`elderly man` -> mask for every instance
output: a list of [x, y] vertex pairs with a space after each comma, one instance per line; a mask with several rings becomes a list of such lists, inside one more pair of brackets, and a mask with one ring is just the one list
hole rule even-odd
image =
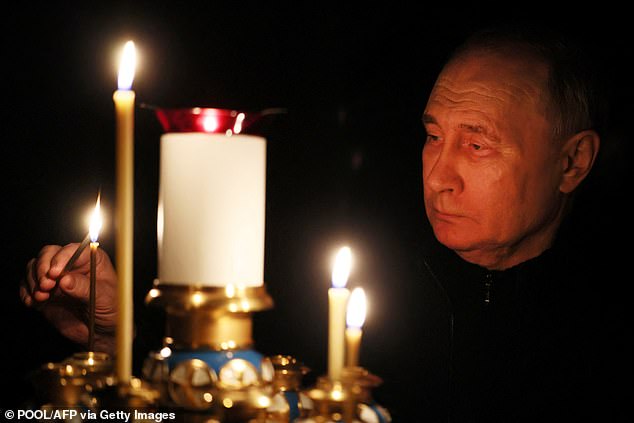
[[593, 291], [598, 266], [573, 252], [567, 221], [574, 195], [593, 167], [599, 151], [602, 104], [586, 60], [578, 50], [544, 33], [493, 31], [476, 33], [454, 53], [436, 80], [422, 117], [427, 135], [422, 154], [424, 201], [427, 217], [440, 247], [435, 255], [430, 247], [425, 255], [424, 282], [417, 298], [425, 298], [425, 309], [418, 318], [419, 346], [427, 363], [421, 365], [420, 392], [427, 400], [426, 417], [455, 421], [541, 421], [582, 416], [604, 417], [617, 415], [616, 398], [608, 399], [606, 381], [601, 335], [611, 324], [593, 303], [601, 304], [600, 295]]

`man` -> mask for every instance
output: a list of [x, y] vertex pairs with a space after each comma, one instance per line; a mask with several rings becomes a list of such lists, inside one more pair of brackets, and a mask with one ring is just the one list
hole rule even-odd
[[425, 417], [456, 421], [546, 421], [578, 417], [608, 419], [619, 416], [624, 393], [615, 387], [616, 373], [627, 371], [625, 356], [614, 354], [613, 345], [626, 337], [625, 331], [616, 334], [618, 309], [607, 306], [612, 300], [605, 289], [596, 289], [606, 275], [605, 266], [596, 254], [603, 247], [592, 244], [579, 248], [573, 244], [581, 239], [569, 216], [574, 195], [595, 164], [599, 152], [602, 103], [586, 59], [578, 51], [545, 33], [484, 31], [471, 37], [449, 60], [434, 85], [422, 118], [427, 135], [422, 154], [423, 181], [425, 210], [436, 240], [445, 247], [428, 247], [424, 255], [424, 282], [414, 297], [425, 299], [417, 326], [419, 347], [425, 356], [419, 376], [422, 388], [417, 392], [427, 399]]
[[[468, 47], [447, 65], [436, 82], [423, 115], [427, 138], [423, 151], [423, 173], [425, 208], [437, 239], [468, 262], [493, 270], [504, 270], [539, 255], [551, 245], [569, 204], [571, 195], [591, 169], [599, 149], [599, 135], [593, 130], [595, 122], [588, 109], [588, 88], [569, 79], [560, 81], [555, 79], [570, 77], [556, 74], [550, 64], [536, 51], [510, 43], [506, 45]], [[550, 85], [557, 87], [571, 80], [569, 90], [559, 99], [556, 92], [550, 92]]]
[[[435, 83], [422, 118], [427, 134], [422, 156], [425, 211], [437, 240], [447, 248], [426, 252], [423, 284], [417, 288], [426, 305], [415, 317], [418, 343], [411, 351], [420, 351], [417, 381], [409, 393], [423, 400], [412, 404], [412, 413], [401, 417], [441, 421], [541, 421], [598, 411], [591, 403], [590, 382], [598, 382], [596, 366], [587, 359], [594, 353], [595, 330], [586, 317], [589, 297], [584, 271], [570, 260], [564, 241], [557, 241], [576, 190], [592, 170], [600, 145], [593, 92], [579, 71], [577, 58], [560, 43], [544, 42], [538, 37], [524, 38], [507, 33], [484, 32], [470, 39], [448, 62]], [[20, 292], [25, 305], [33, 305], [48, 300], [55, 280], [77, 245], [63, 247], [48, 246], [27, 267], [27, 276]], [[116, 306], [113, 291], [116, 276], [106, 255], [101, 250], [98, 268], [100, 276], [98, 309], [104, 350], [112, 351]], [[83, 344], [87, 343], [86, 317], [68, 313], [54, 301], [42, 306], [42, 311], [64, 334]], [[71, 299], [86, 302], [88, 294], [86, 255], [74, 272], [61, 278], [58, 287]]]

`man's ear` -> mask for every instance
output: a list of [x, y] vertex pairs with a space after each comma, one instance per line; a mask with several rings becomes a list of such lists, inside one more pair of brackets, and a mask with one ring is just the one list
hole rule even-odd
[[562, 149], [563, 169], [562, 179], [560, 185], [560, 191], [564, 193], [569, 193], [575, 190], [590, 171], [597, 157], [600, 145], [600, 136], [593, 130], [585, 130], [574, 135], [564, 142]]

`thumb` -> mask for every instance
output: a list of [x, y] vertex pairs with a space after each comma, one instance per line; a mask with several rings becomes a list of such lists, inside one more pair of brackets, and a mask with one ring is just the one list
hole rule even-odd
[[80, 273], [69, 273], [63, 277], [59, 282], [59, 286], [64, 293], [73, 298], [88, 303], [90, 295], [90, 281], [88, 276]]

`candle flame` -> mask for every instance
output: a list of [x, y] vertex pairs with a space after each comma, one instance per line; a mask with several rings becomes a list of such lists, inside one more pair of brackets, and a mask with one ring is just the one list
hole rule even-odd
[[100, 230], [102, 226], [102, 220], [100, 212], [100, 195], [98, 195], [95, 208], [92, 214], [90, 221], [89, 232], [90, 238], [92, 242], [97, 242]]
[[366, 317], [367, 305], [365, 293], [362, 288], [357, 287], [352, 292], [347, 307], [347, 313], [346, 318], [347, 326], [351, 327], [360, 328], [363, 326]]
[[243, 113], [239, 113], [236, 117], [236, 118], [233, 129], [233, 133], [235, 134], [239, 134], [242, 130], [242, 125], [245, 118], [245, 114]]
[[136, 55], [134, 42], [128, 41], [124, 46], [119, 68], [118, 79], [118, 88], [121, 90], [130, 90], [131, 88], [134, 77], [136, 62]]
[[346, 246], [341, 248], [337, 254], [335, 259], [335, 263], [332, 274], [332, 283], [333, 287], [342, 288], [346, 285], [350, 272], [352, 261], [352, 257], [350, 248]]

